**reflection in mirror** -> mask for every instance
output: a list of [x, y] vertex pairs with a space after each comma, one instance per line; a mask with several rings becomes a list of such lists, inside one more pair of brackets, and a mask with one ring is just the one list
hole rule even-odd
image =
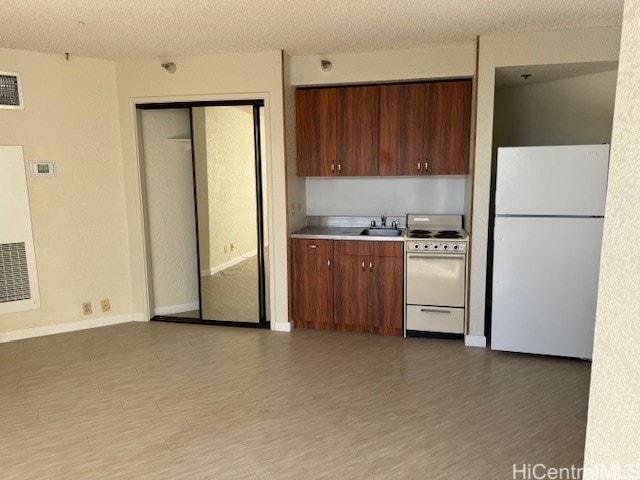
[[[196, 107], [192, 109], [192, 122], [198, 227], [201, 317], [204, 320], [259, 323], [260, 319], [258, 232], [256, 165], [254, 125], [254, 106], [218, 106]], [[266, 229], [266, 214], [263, 223], [265, 230], [263, 246], [264, 252], [264, 263], [268, 264], [268, 249]], [[266, 168], [262, 167], [259, 180], [264, 182]], [[265, 292], [268, 299], [268, 282], [265, 282]], [[261, 145], [262, 158], [264, 159], [264, 145]], [[260, 121], [258, 125], [263, 129], [264, 122]]]
[[168, 317], [199, 318], [196, 230], [193, 175], [190, 136], [190, 124], [189, 109], [185, 108], [143, 110], [138, 112], [142, 187], [145, 200], [144, 220], [145, 224], [147, 261], [150, 266], [150, 297], [153, 316]]

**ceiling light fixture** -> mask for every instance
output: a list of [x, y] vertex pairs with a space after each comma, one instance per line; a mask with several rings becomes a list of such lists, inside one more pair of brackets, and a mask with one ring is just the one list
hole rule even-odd
[[83, 28], [85, 27], [85, 22], [81, 21], [78, 21], [78, 27], [82, 29]]
[[162, 63], [161, 66], [163, 68], [170, 74], [172, 74], [176, 72], [177, 68], [176, 64], [172, 62], [167, 62], [169, 63]]
[[321, 65], [321, 69], [323, 72], [327, 72], [331, 71], [332, 67], [332, 63], [330, 61], [326, 60], [321, 60], [320, 65]]

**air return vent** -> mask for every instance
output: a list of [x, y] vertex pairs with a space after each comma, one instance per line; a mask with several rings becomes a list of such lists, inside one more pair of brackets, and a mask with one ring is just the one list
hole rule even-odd
[[11, 109], [22, 109], [23, 106], [21, 79], [19, 73], [4, 72], [0, 72], [0, 108]]
[[0, 303], [12, 302], [22, 300], [27, 300], [31, 298], [25, 243], [20, 241], [19, 243], [12, 243], [0, 244]]

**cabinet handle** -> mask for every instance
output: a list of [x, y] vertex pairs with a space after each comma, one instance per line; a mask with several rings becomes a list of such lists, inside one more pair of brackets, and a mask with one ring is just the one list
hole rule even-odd
[[417, 163], [417, 170], [420, 171], [421, 167], [421, 163], [419, 160]]
[[369, 261], [369, 270], [371, 273], [373, 266], [372, 261]]
[[424, 168], [424, 172], [426, 173], [428, 169], [428, 159], [425, 159]]
[[338, 173], [341, 173], [341, 163], [338, 163]]
[[332, 268], [331, 267], [331, 259], [328, 259], [327, 261], [328, 269]]
[[365, 261], [363, 260], [361, 265], [362, 267], [362, 271], [365, 271]]
[[316, 249], [318, 247], [317, 244], [310, 244], [309, 243], [308, 248]]
[[333, 161], [331, 164], [331, 171], [334, 172], [335, 167]]

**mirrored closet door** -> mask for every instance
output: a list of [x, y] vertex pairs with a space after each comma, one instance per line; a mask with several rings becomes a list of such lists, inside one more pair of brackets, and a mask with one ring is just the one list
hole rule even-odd
[[264, 109], [261, 101], [178, 105], [167, 104], [138, 107], [142, 187], [145, 200], [145, 226], [154, 320], [162, 320], [247, 326], [266, 326], [269, 320], [268, 231], [266, 196], [263, 186], [266, 182], [264, 138]]

